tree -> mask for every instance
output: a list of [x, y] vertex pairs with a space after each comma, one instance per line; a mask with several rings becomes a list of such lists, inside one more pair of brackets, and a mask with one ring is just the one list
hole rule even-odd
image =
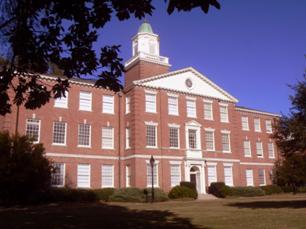
[[33, 144], [27, 136], [10, 136], [8, 132], [0, 132], [0, 203], [16, 203], [32, 201], [36, 198], [36, 195], [45, 192], [50, 189], [51, 171], [51, 167], [48, 160], [44, 155], [44, 149], [42, 144]]
[[[12, 104], [23, 105], [28, 109], [36, 109], [47, 103], [51, 97], [57, 98], [64, 95], [69, 86], [68, 79], [72, 77], [80, 77], [86, 75], [92, 75], [97, 77], [96, 86], [118, 91], [122, 89], [118, 77], [125, 71], [118, 54], [120, 50], [120, 45], [101, 47], [99, 57], [93, 48], [93, 43], [97, 41], [100, 31], [114, 16], [121, 20], [127, 20], [132, 16], [141, 19], [148, 15], [152, 15], [154, 8], [150, 0], [78, 0], [74, 1], [52, 0], [2, 0], [0, 4], [0, 38], [4, 46], [8, 48], [8, 52], [6, 56], [9, 61], [9, 66], [4, 66], [0, 74], [0, 114], [4, 115], [10, 112]], [[207, 13], [211, 5], [218, 9], [221, 7], [217, 0], [165, 0], [168, 4], [167, 11], [169, 15], [176, 11], [189, 11], [197, 7], [201, 8], [203, 12]], [[39, 79], [39, 74], [48, 73], [50, 63], [60, 69], [66, 77], [59, 77], [56, 84], [49, 90]], [[8, 91], [14, 91], [14, 101], [10, 102]]]
[[273, 136], [281, 153], [281, 158], [276, 164], [274, 170], [274, 182], [282, 186], [289, 186], [295, 191], [297, 187], [306, 185], [306, 76], [305, 74], [303, 80], [290, 87], [295, 91], [295, 95], [290, 97], [292, 104], [289, 115], [281, 117], [276, 126], [276, 130]]

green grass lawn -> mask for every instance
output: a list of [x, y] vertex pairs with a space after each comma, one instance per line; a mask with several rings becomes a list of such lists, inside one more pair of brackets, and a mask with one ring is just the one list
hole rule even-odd
[[0, 228], [68, 228], [131, 228], [135, 229], [146, 228], [156, 228], [154, 229], [167, 228], [180, 229], [189, 228], [193, 229], [198, 228], [241, 228], [245, 229], [256, 228], [275, 228], [279, 229], [286, 228], [306, 228], [306, 194], [290, 195], [292, 194], [284, 194], [279, 195], [249, 198], [223, 199], [206, 201], [173, 201], [161, 203], [148, 204], [140, 203], [112, 203], [108, 204], [100, 203], [66, 203], [14, 208], [0, 208]]

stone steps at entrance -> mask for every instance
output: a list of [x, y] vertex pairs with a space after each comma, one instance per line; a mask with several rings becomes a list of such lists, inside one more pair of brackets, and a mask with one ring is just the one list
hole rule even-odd
[[198, 194], [198, 199], [196, 200], [217, 200], [218, 198], [211, 194]]

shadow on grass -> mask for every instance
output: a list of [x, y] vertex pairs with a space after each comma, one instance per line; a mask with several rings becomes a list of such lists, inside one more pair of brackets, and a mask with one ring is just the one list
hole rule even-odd
[[306, 200], [292, 200], [290, 201], [263, 201], [245, 202], [241, 202], [231, 203], [226, 206], [229, 206], [243, 208], [255, 208], [253, 209], [260, 208], [306, 208]]
[[199, 229], [203, 227], [197, 227], [193, 225], [188, 218], [184, 218], [178, 217], [169, 211], [145, 210], [146, 211], [132, 210], [125, 207], [115, 206], [99, 203], [94, 204], [84, 203], [77, 204], [65, 204], [47, 205], [23, 208], [0, 208], [0, 215], [1, 229], [8, 228], [92, 228], [109, 228], [140, 229], [144, 228], [149, 229], [164, 229], [168, 228], [179, 229]]

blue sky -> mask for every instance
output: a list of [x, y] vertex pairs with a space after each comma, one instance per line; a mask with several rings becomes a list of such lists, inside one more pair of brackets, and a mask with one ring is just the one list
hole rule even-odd
[[[238, 99], [239, 105], [277, 113], [287, 113], [290, 106], [289, 95], [294, 92], [286, 85], [295, 83], [303, 78], [303, 74], [306, 67], [306, 60], [304, 56], [306, 52], [306, 0], [268, 0], [256, 1], [234, 0], [227, 1], [220, 0], [221, 10], [210, 8], [209, 13], [205, 14], [198, 9], [185, 13], [175, 13], [169, 16], [166, 12], [166, 6], [164, 1], [152, 1], [156, 9], [151, 17], [147, 17], [147, 21], [152, 25], [154, 32], [160, 35], [161, 55], [170, 57], [171, 71], [192, 66]], [[101, 38], [96, 46], [116, 44], [121, 44], [121, 55], [126, 62], [131, 56], [131, 38], [137, 31], [142, 21], [135, 19], [122, 22], [115, 19], [107, 24], [101, 33]]]

